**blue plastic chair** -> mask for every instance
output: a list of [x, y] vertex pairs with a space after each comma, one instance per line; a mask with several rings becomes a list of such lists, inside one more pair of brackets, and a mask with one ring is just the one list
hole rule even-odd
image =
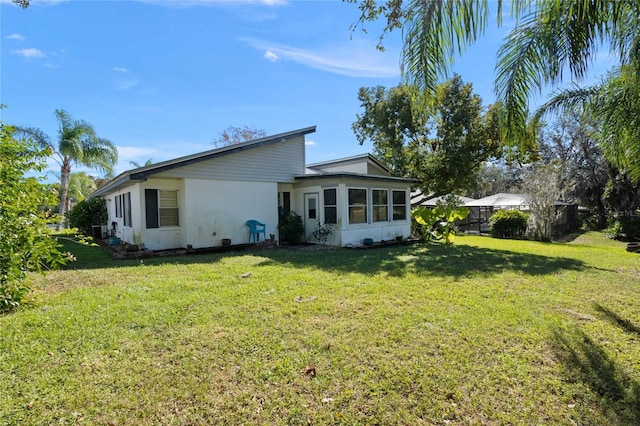
[[250, 233], [249, 241], [250, 243], [252, 238], [254, 243], [259, 241], [259, 234], [263, 234], [265, 241], [266, 239], [266, 225], [256, 220], [248, 220], [244, 223], [249, 227]]

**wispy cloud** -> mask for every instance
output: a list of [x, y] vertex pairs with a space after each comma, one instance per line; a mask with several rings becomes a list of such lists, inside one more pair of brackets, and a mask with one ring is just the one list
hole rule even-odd
[[264, 57], [274, 62], [274, 58], [291, 61], [316, 69], [328, 72], [351, 77], [380, 78], [388, 78], [400, 76], [398, 56], [388, 50], [384, 53], [376, 50], [374, 44], [368, 44], [354, 41], [338, 47], [330, 46], [314, 50], [279, 44], [253, 39], [242, 39], [253, 48], [266, 51]]
[[11, 53], [20, 55], [25, 57], [26, 58], [37, 58], [46, 57], [46, 56], [43, 52], [36, 48], [28, 48], [24, 49], [16, 49], [11, 51]]
[[26, 40], [26, 37], [22, 35], [17, 33], [13, 33], [5, 37], [6, 39], [13, 40], [23, 41]]
[[127, 73], [129, 72], [127, 68], [121, 67], [113, 67], [113, 71]]
[[305, 140], [305, 145], [308, 146], [315, 146], [318, 144], [315, 141], [311, 140]]
[[267, 50], [264, 55], [265, 56], [263, 57], [272, 62], [275, 62], [279, 60], [280, 58], [278, 55], [269, 50]]

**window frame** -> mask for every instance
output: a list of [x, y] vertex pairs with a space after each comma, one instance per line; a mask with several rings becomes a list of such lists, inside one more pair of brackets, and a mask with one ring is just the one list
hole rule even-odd
[[[323, 188], [322, 196], [323, 210], [322, 208], [324, 224], [328, 224], [337, 225], [338, 219], [338, 212], [337, 208], [338, 204], [338, 191], [336, 187], [330, 187], [326, 188]], [[334, 191], [334, 204], [328, 204], [326, 194], [327, 191]], [[330, 208], [333, 212], [333, 217], [336, 218], [332, 221], [327, 220], [328, 215], [327, 212]]]
[[[407, 195], [406, 190], [391, 190], [391, 203], [392, 201], [391, 208], [392, 208], [391, 221], [407, 221]], [[394, 197], [395, 193], [403, 194], [403, 200], [404, 198], [403, 204], [397, 204]], [[401, 205], [403, 209], [403, 213], [402, 218], [396, 218], [396, 209], [400, 207]]]
[[[347, 201], [348, 221], [349, 225], [360, 225], [369, 223], [369, 210], [370, 192], [367, 188], [361, 187], [347, 187]], [[354, 207], [356, 203], [352, 204], [351, 199], [351, 191], [364, 191], [365, 199], [363, 204], [356, 207]], [[364, 208], [364, 220], [356, 222], [352, 221], [352, 208]]]
[[[371, 188], [371, 215], [372, 215], [371, 219], [372, 223], [389, 222], [389, 188]], [[374, 192], [382, 192], [385, 194], [386, 202], [385, 204], [376, 204], [375, 199]], [[381, 220], [376, 220], [376, 207], [381, 207], [384, 206], [385, 218]]]
[[[178, 190], [171, 189], [145, 188], [145, 229], [155, 229], [180, 227], [180, 208], [179, 204]], [[162, 222], [163, 218], [161, 214], [161, 210], [175, 210], [176, 224], [163, 224]], [[171, 207], [162, 206], [161, 192], [175, 193], [175, 207], [171, 206]]]

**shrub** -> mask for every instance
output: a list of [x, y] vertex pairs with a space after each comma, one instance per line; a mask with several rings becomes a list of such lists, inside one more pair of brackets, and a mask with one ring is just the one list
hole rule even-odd
[[607, 228], [606, 233], [608, 238], [624, 241], [636, 241], [640, 240], [640, 217], [626, 217], [622, 218], [619, 218], [615, 221]]
[[68, 216], [70, 227], [77, 228], [85, 235], [90, 237], [92, 233], [92, 225], [99, 225], [106, 224], [108, 219], [106, 203], [104, 199], [100, 198], [89, 198], [83, 200], [78, 203], [69, 211]]
[[333, 225], [329, 224], [322, 224], [318, 219], [315, 230], [311, 233], [311, 237], [322, 245], [325, 245], [327, 241], [334, 231]]
[[280, 210], [279, 221], [278, 226], [280, 241], [290, 244], [298, 244], [301, 240], [304, 230], [302, 218], [293, 211], [287, 212]]
[[520, 239], [525, 237], [527, 228], [528, 216], [529, 215], [519, 210], [499, 210], [492, 215], [490, 219], [491, 235], [495, 238]]
[[12, 136], [12, 128], [0, 124], [0, 198], [0, 314], [18, 308], [30, 289], [26, 280], [28, 271], [39, 271], [64, 263], [67, 256], [60, 252], [57, 240], [51, 237], [47, 224], [50, 220], [39, 207], [52, 202], [51, 194], [37, 177], [30, 176], [45, 169], [46, 165], [44, 158], [51, 153], [47, 150], [42, 150], [27, 141], [16, 141]]

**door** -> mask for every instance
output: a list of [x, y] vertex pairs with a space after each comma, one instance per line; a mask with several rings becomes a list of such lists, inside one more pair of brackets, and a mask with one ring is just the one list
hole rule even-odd
[[304, 218], [305, 236], [305, 240], [312, 240], [311, 235], [316, 228], [319, 217], [318, 193], [308, 193], [304, 194], [305, 214]]

